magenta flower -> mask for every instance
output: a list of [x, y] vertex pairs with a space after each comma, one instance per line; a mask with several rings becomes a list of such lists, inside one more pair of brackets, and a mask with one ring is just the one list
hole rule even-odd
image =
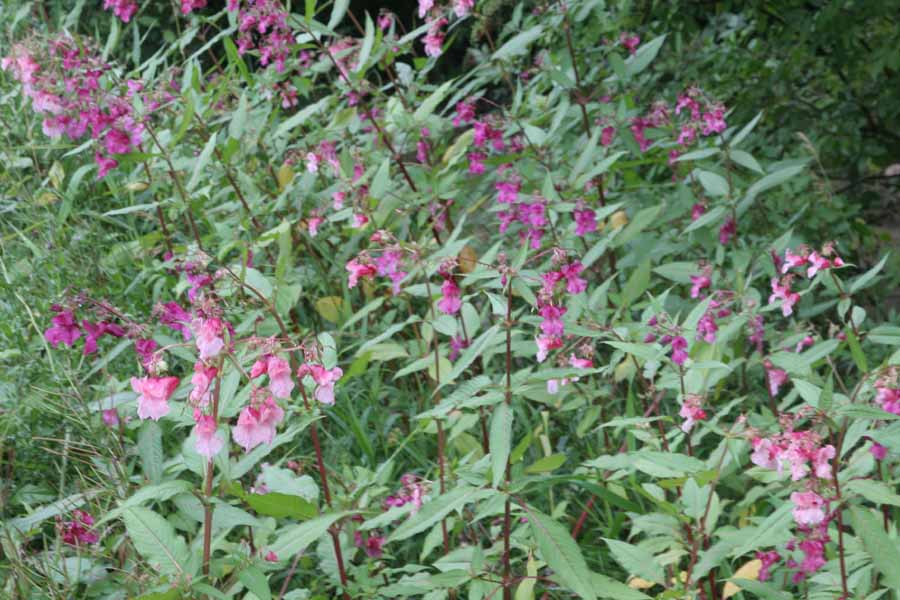
[[459, 127], [460, 125], [472, 122], [475, 117], [475, 110], [474, 101], [459, 101], [456, 106], [456, 115], [452, 122], [455, 127]]
[[567, 284], [566, 289], [568, 293], [573, 295], [581, 293], [585, 291], [587, 287], [587, 281], [578, 276], [585, 268], [580, 261], [576, 261], [561, 267], [561, 273], [566, 278]]
[[53, 326], [49, 328], [43, 333], [46, 340], [51, 346], [55, 348], [61, 343], [71, 347], [74, 343], [81, 335], [81, 330], [75, 321], [74, 314], [70, 311], [66, 311], [60, 310], [57, 315], [51, 319]]
[[152, 361], [157, 345], [154, 339], [137, 339], [135, 342], [135, 351], [141, 359], [142, 364], [146, 368], [148, 368]]
[[139, 394], [138, 401], [138, 416], [142, 419], [150, 418], [157, 421], [171, 410], [168, 401], [180, 382], [177, 377], [164, 377], [160, 378], [148, 377], [137, 378], [132, 376], [131, 383], [133, 391]]
[[232, 430], [232, 436], [235, 442], [248, 452], [258, 445], [265, 443], [271, 443], [274, 438], [276, 426], [284, 419], [284, 412], [270, 396], [259, 407], [247, 406], [240, 413], [237, 424]]
[[686, 352], [687, 342], [684, 337], [680, 336], [672, 338], [671, 343], [672, 353], [671, 358], [677, 365], [682, 366], [688, 357], [688, 353]]
[[104, 0], [103, 7], [106, 10], [112, 10], [115, 15], [121, 20], [127, 24], [134, 15], [135, 15], [138, 9], [137, 3], [133, 0]]
[[690, 432], [696, 422], [707, 418], [707, 413], [701, 407], [702, 401], [702, 397], [692, 394], [688, 394], [685, 398], [678, 415], [684, 419], [684, 421], [681, 426], [682, 431], [686, 433]]
[[804, 251], [802, 254], [794, 254], [789, 248], [785, 254], [785, 258], [781, 270], [783, 275], [793, 268], [803, 266], [807, 261], [807, 255]]
[[564, 324], [561, 317], [566, 313], [567, 309], [564, 307], [555, 306], [551, 304], [546, 304], [539, 310], [539, 314], [543, 317], [543, 321], [540, 326], [542, 333], [547, 336], [552, 336], [559, 337], [563, 335], [564, 331]]
[[826, 258], [815, 252], [811, 252], [807, 259], [809, 266], [807, 270], [807, 277], [811, 278], [814, 277], [819, 270], [826, 270], [831, 267], [831, 262]]
[[736, 221], [732, 218], [728, 218], [724, 224], [719, 228], [719, 243], [726, 246], [737, 233], [737, 228]]
[[575, 234], [578, 236], [582, 237], [589, 233], [593, 232], [597, 230], [597, 223], [595, 211], [582, 206], [581, 208], [576, 208], [574, 212], [574, 217], [576, 225]]
[[766, 361], [765, 367], [769, 390], [770, 394], [775, 398], [778, 394], [780, 389], [788, 380], [788, 375], [786, 371], [772, 367], [770, 362]]
[[108, 173], [108, 172], [118, 166], [119, 162], [110, 157], [104, 156], [100, 153], [96, 152], [94, 157], [98, 168], [97, 179], [103, 179]]
[[869, 450], [875, 460], [882, 461], [886, 458], [887, 454], [887, 448], [884, 446], [876, 442], [872, 442], [872, 444]]
[[702, 275], [691, 275], [690, 279], [692, 286], [690, 294], [691, 298], [696, 298], [700, 297], [702, 290], [709, 288], [711, 284], [711, 278], [703, 273]]
[[536, 355], [536, 359], [539, 363], [545, 360], [550, 350], [557, 349], [562, 347], [562, 341], [560, 337], [552, 336], [539, 336], [535, 338], [538, 349]]
[[98, 534], [90, 529], [94, 524], [94, 520], [92, 516], [86, 512], [79, 509], [72, 510], [72, 518], [68, 521], [63, 521], [58, 517], [56, 528], [63, 543], [76, 546], [87, 544], [96, 544], [99, 540]]
[[475, 4], [475, 0], [453, 0], [453, 8], [454, 12], [457, 17], [462, 18], [468, 15], [473, 9]]
[[629, 34], [625, 32], [622, 32], [619, 39], [620, 43], [628, 50], [630, 54], [635, 55], [637, 48], [640, 44], [640, 37], [635, 34]]
[[441, 28], [448, 24], [448, 20], [442, 17], [431, 21], [427, 34], [423, 38], [424, 49], [427, 56], [434, 57], [440, 56], [442, 52], [442, 46], [446, 35]]
[[706, 211], [706, 205], [702, 203], [696, 203], [692, 206], [691, 213], [691, 218], [693, 222], [700, 218]]
[[447, 277], [444, 281], [441, 287], [442, 298], [438, 302], [438, 307], [441, 312], [450, 315], [456, 314], [460, 310], [462, 303], [460, 289], [451, 277]]
[[773, 551], [757, 551], [756, 558], [762, 562], [758, 577], [759, 581], [767, 581], [771, 576], [770, 571], [771, 567], [781, 559], [781, 557], [776, 551], [772, 550]]
[[215, 419], [210, 415], [201, 415], [195, 412], [195, 419], [196, 423], [193, 432], [195, 439], [195, 449], [200, 455], [210, 459], [221, 451], [224, 445], [224, 440], [221, 435], [217, 432], [217, 425]]
[[119, 425], [120, 421], [117, 410], [114, 408], [109, 409], [102, 410], [102, 419], [105, 425], [109, 427], [114, 427]]
[[155, 310], [159, 313], [159, 319], [162, 324], [166, 325], [172, 329], [181, 333], [184, 340], [190, 339], [192, 335], [190, 328], [192, 317], [191, 313], [187, 311], [176, 302], [168, 302], [157, 306]]
[[472, 152], [467, 155], [469, 163], [468, 170], [469, 174], [478, 175], [485, 173], [485, 165], [483, 161], [486, 159], [486, 155], [481, 152]]
[[287, 361], [281, 358], [274, 356], [269, 356], [267, 363], [267, 371], [269, 378], [269, 389], [275, 398], [289, 398], [295, 384], [292, 379], [291, 368]]
[[820, 495], [812, 491], [806, 491], [804, 492], [795, 492], [791, 494], [790, 499], [795, 506], [792, 512], [794, 518], [798, 525], [816, 525], [822, 522], [826, 516], [823, 508], [825, 501]]
[[608, 126], [603, 129], [601, 133], [601, 137], [600, 141], [602, 146], [606, 147], [610, 145], [614, 139], [616, 133], [616, 129], [612, 126]]
[[323, 217], [313, 216], [307, 220], [307, 226], [308, 232], [311, 237], [315, 237], [318, 233], [318, 228], [325, 220]]

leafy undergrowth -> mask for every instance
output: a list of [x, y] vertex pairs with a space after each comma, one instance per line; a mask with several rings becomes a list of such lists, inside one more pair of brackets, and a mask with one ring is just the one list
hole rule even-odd
[[3, 591], [10, 598], [571, 598], [889, 598], [900, 593], [896, 479], [900, 439], [900, 326], [884, 299], [898, 283], [894, 263], [838, 190], [809, 136], [773, 143], [766, 105], [734, 111], [714, 91], [736, 86], [677, 81], [666, 65], [683, 55], [664, 30], [623, 27], [635, 17], [617, 3], [519, 4], [421, 1], [415, 15], [353, 13], [345, 2], [286, 7], [274, 0], [182, 1], [174, 17], [152, 3], [106, 0], [99, 14], [82, 2], [29, 5], [1, 15], [8, 30], [0, 82], [6, 139], [2, 234], [3, 486]]

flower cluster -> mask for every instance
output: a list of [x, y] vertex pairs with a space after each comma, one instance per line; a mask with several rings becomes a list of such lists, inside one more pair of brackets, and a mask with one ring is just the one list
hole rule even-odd
[[77, 340], [84, 334], [83, 354], [88, 355], [97, 352], [97, 341], [106, 334], [115, 337], [122, 337], [126, 335], [125, 329], [119, 325], [109, 321], [100, 321], [94, 324], [84, 318], [79, 325], [72, 310], [64, 308], [57, 304], [53, 304], [50, 309], [57, 314], [51, 319], [52, 326], [44, 332], [45, 339], [55, 349], [60, 343], [72, 347]]
[[898, 386], [898, 375], [900, 372], [896, 367], [890, 367], [882, 376], [877, 379], [874, 385], [876, 392], [875, 402], [884, 410], [895, 415], [900, 415], [900, 386]]
[[394, 494], [388, 496], [384, 502], [384, 509], [387, 510], [394, 507], [399, 507], [411, 504], [411, 513], [415, 514], [421, 507], [425, 498], [428, 493], [428, 485], [425, 481], [413, 474], [408, 473], [401, 476], [401, 488]]
[[537, 297], [538, 303], [538, 311], [543, 320], [540, 326], [541, 334], [535, 338], [538, 350], [536, 355], [538, 362], [544, 362], [550, 350], [561, 348], [565, 327], [561, 317], [568, 311], [562, 304], [565, 295], [576, 295], [584, 292], [587, 286], [587, 281], [579, 276], [584, 269], [583, 264], [579, 261], [569, 261], [563, 250], [555, 249], [553, 255], [553, 262], [558, 268], [541, 275], [542, 285]]
[[94, 524], [94, 518], [88, 513], [79, 509], [74, 509], [70, 520], [64, 521], [58, 516], [56, 525], [57, 531], [63, 543], [76, 546], [90, 544], [96, 544], [99, 540], [98, 534], [91, 529]]
[[86, 136], [96, 141], [98, 146], [94, 156], [98, 169], [98, 179], [120, 164], [115, 156], [128, 154], [140, 146], [144, 125], [134, 109], [131, 96], [143, 90], [143, 83], [133, 80], [127, 82], [127, 92], [123, 94], [112, 88], [108, 89], [104, 76], [110, 69], [93, 47], [77, 41], [65, 34], [61, 34], [47, 41], [36, 38], [14, 45], [10, 55], [0, 60], [0, 67], [11, 72], [22, 85], [25, 96], [30, 98], [34, 112], [45, 116], [42, 124], [45, 135], [54, 139], [64, 135], [75, 142]]
[[[780, 271], [783, 276], [779, 278], [774, 276], [771, 280], [772, 293], [769, 298], [769, 303], [773, 304], [777, 300], [781, 300], [782, 314], [789, 317], [793, 312], [793, 308], [800, 298], [799, 293], [792, 291], [791, 286], [795, 276], [791, 271], [797, 267], [809, 278], [813, 278], [818, 272], [843, 266], [843, 260], [836, 254], [832, 243], [825, 243], [820, 252], [810, 251], [805, 247], [801, 247], [796, 254], [789, 249], [787, 249], [784, 260], [773, 254], [776, 269]], [[802, 267], [806, 267], [805, 272]]]
[[[441, 55], [444, 41], [446, 34], [443, 29], [449, 22], [448, 16], [451, 14], [445, 6], [436, 5], [434, 0], [418, 0], [418, 17], [425, 20], [429, 27], [427, 32], [423, 39], [423, 43], [426, 55], [432, 57], [437, 57]], [[471, 12], [476, 0], [452, 0], [452, 13], [458, 18], [463, 18]]]
[[278, 0], [228, 0], [227, 8], [231, 12], [238, 11], [238, 37], [237, 42], [238, 52], [242, 55], [255, 49], [259, 52], [260, 63], [264, 66], [274, 65], [279, 73], [284, 71], [294, 40], [293, 33], [288, 23], [289, 14]]
[[668, 315], [662, 315], [663, 322], [661, 324], [659, 316], [654, 315], [648, 320], [648, 324], [653, 330], [644, 337], [643, 341], [646, 343], [652, 343], [658, 340], [664, 346], [670, 346], [671, 352], [670, 358], [676, 365], [681, 366], [685, 363], [689, 355], [687, 351], [688, 346], [688, 342], [681, 334], [681, 329], [675, 324], [670, 322]]
[[697, 421], [705, 420], [708, 414], [702, 409], [703, 400], [702, 396], [694, 394], [687, 394], [683, 400], [682, 406], [679, 412], [679, 416], [684, 419], [681, 428], [685, 433], [689, 433]]

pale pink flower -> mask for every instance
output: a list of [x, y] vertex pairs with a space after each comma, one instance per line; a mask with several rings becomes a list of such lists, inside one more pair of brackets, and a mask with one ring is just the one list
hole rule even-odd
[[160, 378], [148, 377], [137, 378], [132, 376], [131, 383], [133, 391], [139, 394], [138, 401], [138, 416], [142, 419], [150, 418], [156, 421], [170, 412], [168, 401], [180, 382], [177, 377], [164, 377]]
[[206, 361], [217, 356], [221, 351], [225, 344], [222, 334], [222, 322], [217, 318], [210, 318], [208, 319], [198, 319], [194, 321], [193, 326], [197, 346], [201, 360]]
[[791, 291], [789, 278], [783, 283], [776, 278], [771, 278], [772, 293], [769, 298], [769, 305], [778, 299], [782, 300], [782, 314], [786, 317], [792, 314], [794, 305], [800, 300], [799, 294]]
[[790, 499], [795, 506], [792, 512], [795, 520], [798, 525], [816, 525], [822, 522], [826, 516], [823, 507], [825, 503], [824, 499], [818, 494], [812, 491], [796, 492], [791, 494]]
[[318, 364], [311, 364], [309, 367], [309, 372], [317, 385], [315, 393], [315, 398], [323, 404], [332, 405], [335, 403], [334, 390], [334, 384], [340, 379], [343, 374], [342, 368], [336, 367], [329, 370]]
[[204, 407], [209, 403], [211, 395], [210, 385], [215, 378], [218, 372], [215, 367], [205, 365], [202, 361], [197, 361], [194, 366], [194, 373], [191, 379], [192, 386], [194, 386], [189, 395], [189, 400], [197, 406]]
[[811, 278], [814, 277], [819, 270], [826, 270], [832, 265], [828, 259], [815, 252], [811, 252], [807, 260], [810, 265], [807, 270], [807, 277]]
[[361, 278], [365, 278], [372, 279], [377, 271], [376, 265], [369, 263], [360, 263], [358, 259], [354, 258], [347, 263], [345, 267], [349, 273], [348, 282], [348, 288], [351, 289], [355, 287]]
[[269, 356], [267, 363], [267, 373], [269, 377], [269, 389], [275, 398], [289, 398], [295, 384], [292, 379], [291, 368], [287, 361], [281, 358], [274, 356]]
[[271, 443], [274, 438], [276, 426], [284, 419], [284, 412], [275, 402], [273, 398], [269, 397], [259, 407], [247, 406], [240, 413], [237, 424], [232, 430], [232, 436], [235, 442], [248, 452], [258, 445], [265, 443]]
[[688, 394], [685, 398], [678, 415], [684, 419], [684, 421], [681, 426], [682, 431], [686, 433], [690, 432], [696, 422], [702, 420], [706, 420], [707, 414], [701, 407], [702, 401], [702, 397], [692, 394]]
[[711, 284], [711, 280], [709, 276], [702, 274], [700, 275], [691, 275], [690, 278], [692, 285], [690, 293], [691, 298], [696, 298], [700, 297], [702, 290], [709, 288]]
[[460, 288], [456, 284], [453, 279], [448, 277], [444, 281], [441, 287], [442, 298], [438, 302], [438, 307], [441, 312], [450, 315], [456, 314], [460, 309], [462, 304]]
[[785, 274], [793, 268], [803, 266], [807, 261], [807, 255], [805, 252], [801, 254], [794, 254], [790, 249], [786, 249], [785, 258], [781, 268], [783, 274]]
[[114, 427], [119, 425], [120, 421], [118, 413], [114, 407], [110, 409], [106, 409], [102, 411], [102, 419], [105, 425], [109, 427]]
[[196, 423], [193, 431], [195, 438], [195, 449], [200, 455], [210, 459], [221, 451], [224, 445], [224, 439], [217, 431], [217, 425], [215, 419], [210, 415], [201, 415], [195, 414]]
[[562, 347], [562, 341], [560, 337], [548, 335], [535, 337], [535, 339], [538, 349], [536, 354], [536, 358], [539, 363], [544, 361], [547, 357], [550, 350], [557, 349]]
[[768, 383], [769, 391], [772, 397], [776, 397], [777, 396], [782, 385], [784, 385], [788, 380], [788, 375], [786, 371], [771, 367], [771, 363], [765, 364], [765, 366]]

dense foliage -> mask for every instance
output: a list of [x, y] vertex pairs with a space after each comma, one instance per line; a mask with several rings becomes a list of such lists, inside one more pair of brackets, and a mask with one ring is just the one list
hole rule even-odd
[[4, 128], [0, 246], [0, 425], [2, 429], [2, 595], [11, 598], [256, 598], [612, 598], [899, 598], [900, 335], [894, 303], [900, 272], [889, 248], [897, 225], [891, 192], [898, 175], [897, 13], [891, 2], [666, 3], [421, 0], [404, 14], [347, 2], [288, 4], [275, 0], [175, 1], [61, 0], [7, 4], [1, 11], [0, 107]]

